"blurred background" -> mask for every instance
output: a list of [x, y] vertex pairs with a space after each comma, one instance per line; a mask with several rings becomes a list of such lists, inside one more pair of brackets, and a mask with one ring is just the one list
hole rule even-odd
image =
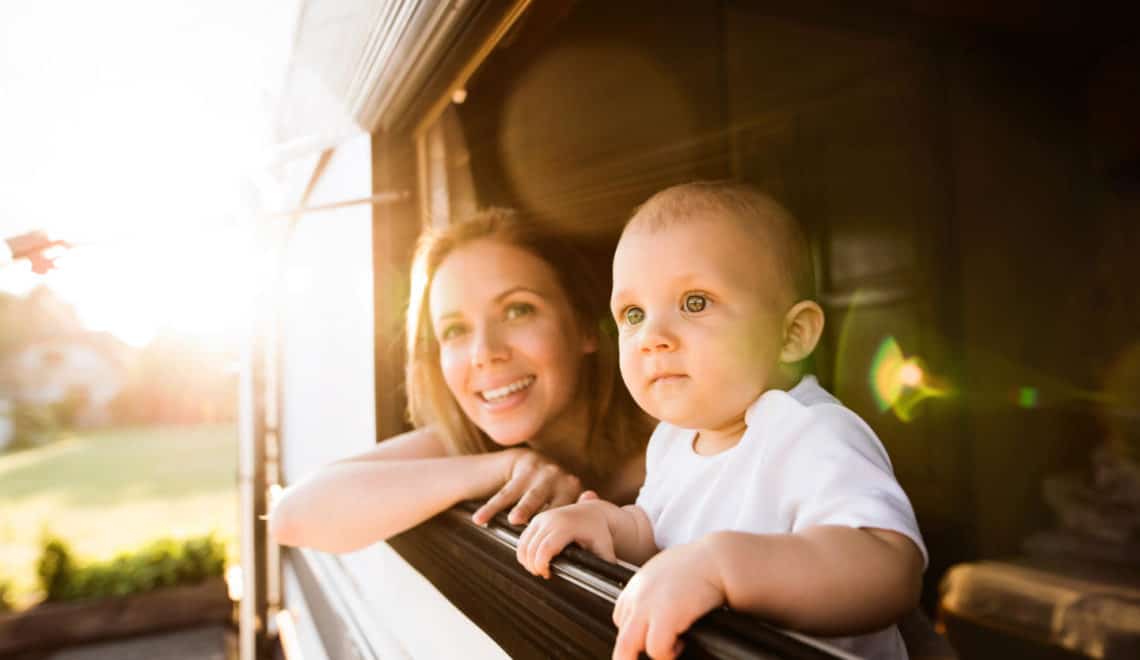
[[253, 277], [262, 254], [250, 235], [248, 188], [270, 139], [269, 116], [287, 52], [291, 3], [112, 0], [98, 5], [74, 0], [0, 2], [0, 239], [35, 236], [68, 243], [0, 266], [0, 607], [24, 609], [49, 596], [37, 568], [48, 537], [64, 541], [78, 561], [106, 561], [160, 539], [186, 539], [212, 535], [232, 561], [237, 552], [237, 389], [239, 352], [248, 332]]

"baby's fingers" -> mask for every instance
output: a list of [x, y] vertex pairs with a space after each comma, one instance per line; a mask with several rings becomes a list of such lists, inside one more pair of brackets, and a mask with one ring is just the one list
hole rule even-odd
[[598, 494], [593, 490], [585, 490], [577, 497], [577, 502], [582, 502], [599, 499]]
[[647, 623], [643, 618], [635, 617], [625, 623], [619, 629], [612, 656], [613, 660], [637, 660], [639, 652], [644, 649]]
[[516, 558], [523, 567], [530, 571], [530, 567], [529, 558], [533, 551], [533, 544], [534, 538], [537, 534], [538, 528], [534, 522], [525, 528], [519, 539], [518, 545], [516, 549]]
[[555, 531], [551, 531], [538, 542], [533, 558], [534, 568], [533, 572], [548, 579], [551, 577], [550, 570], [550, 562], [557, 555], [572, 541], [568, 535]]
[[633, 587], [637, 586], [633, 583], [638, 579], [636, 574], [620, 593], [616, 601], [612, 615], [612, 620], [615, 626], [620, 629], [626, 626], [635, 610], [636, 598]]
[[647, 629], [645, 641], [645, 650], [648, 655], [655, 660], [671, 660], [677, 656], [680, 650], [679, 631], [660, 617], [656, 617], [649, 622]]
[[624, 591], [616, 601], [611, 615], [611, 619], [615, 626], [620, 629], [625, 622], [625, 616], [626, 610], [625, 601], [623, 597]]
[[520, 539], [520, 543], [517, 553], [519, 561], [527, 571], [535, 575], [540, 575], [537, 565], [537, 556], [544, 540], [549, 533], [549, 521], [537, 516], [526, 528]]
[[595, 538], [582, 538], [576, 539], [586, 550], [606, 561], [613, 563], [617, 563], [617, 558], [614, 550], [612, 537], [608, 535], [601, 535]]

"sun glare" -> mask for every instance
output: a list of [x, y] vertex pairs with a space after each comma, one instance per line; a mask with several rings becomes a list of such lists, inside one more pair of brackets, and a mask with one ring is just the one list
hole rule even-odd
[[253, 279], [258, 261], [254, 250], [235, 228], [229, 231], [219, 228], [210, 233], [141, 238], [97, 243], [81, 247], [59, 261], [59, 268], [45, 279], [48, 284], [76, 308], [82, 322], [91, 330], [111, 332], [127, 343], [142, 346], [163, 328], [208, 341], [232, 342], [240, 338], [248, 326]]
[[236, 3], [213, 0], [192, 3], [116, 0], [114, 9], [72, 0], [39, 3], [0, 3], [0, 86], [6, 93], [0, 108], [0, 139], [6, 158], [0, 158], [0, 181], [15, 182], [0, 195], [0, 239], [37, 229], [81, 246], [58, 258], [58, 269], [45, 276], [34, 275], [19, 262], [0, 271], [0, 290], [19, 294], [45, 284], [74, 306], [87, 328], [110, 331], [128, 343], [142, 345], [164, 328], [210, 340], [224, 340], [243, 332], [250, 293], [251, 246], [240, 238], [239, 218], [247, 215], [246, 188], [273, 137], [269, 111], [288, 50], [277, 30], [289, 20], [290, 12], [267, 0]]

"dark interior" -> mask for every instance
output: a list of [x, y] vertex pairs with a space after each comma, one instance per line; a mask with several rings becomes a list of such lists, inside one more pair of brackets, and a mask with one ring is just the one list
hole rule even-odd
[[[819, 298], [828, 315], [827, 335], [815, 362], [824, 383], [871, 424], [889, 450], [898, 478], [912, 499], [931, 555], [923, 604], [932, 612], [945, 568], [965, 560], [1019, 555], [1026, 537], [1055, 523], [1041, 493], [1044, 476], [1086, 468], [1095, 449], [1110, 442], [1121, 451], [1138, 451], [1136, 404], [1117, 384], [1137, 378], [1140, 311], [1134, 283], [1140, 280], [1138, 85], [1140, 47], [1130, 18], [1107, 6], [924, 2], [828, 3], [797, 3], [796, 9], [728, 0], [719, 2], [537, 2], [475, 75], [457, 112], [479, 203], [518, 206], [606, 249], [635, 205], [666, 185], [694, 179], [737, 178], [761, 185], [780, 198], [809, 226], [818, 265]], [[881, 408], [868, 385], [877, 352], [893, 339], [905, 357], [920, 357], [934, 394], [910, 407]]]

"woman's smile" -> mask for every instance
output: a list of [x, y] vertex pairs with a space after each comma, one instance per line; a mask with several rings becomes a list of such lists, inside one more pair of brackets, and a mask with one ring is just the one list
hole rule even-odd
[[535, 383], [536, 376], [531, 374], [502, 386], [481, 390], [476, 392], [486, 406], [495, 409], [500, 409], [522, 401], [528, 394], [527, 390]]

